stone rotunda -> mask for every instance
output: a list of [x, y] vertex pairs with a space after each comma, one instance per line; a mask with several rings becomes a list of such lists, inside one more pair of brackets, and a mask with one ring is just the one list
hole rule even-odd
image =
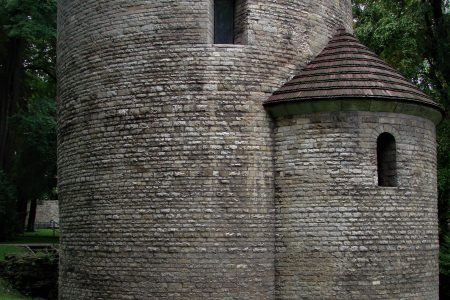
[[321, 53], [296, 76], [272, 95], [264, 105], [274, 119], [274, 154], [276, 222], [276, 279], [281, 299], [320, 299], [324, 294], [326, 299], [438, 299], [438, 264], [436, 158], [435, 125], [443, 118], [439, 106], [385, 63], [344, 29], [340, 29]]
[[203, 299], [208, 300], [361, 299], [438, 299], [438, 247], [435, 127], [442, 117], [442, 109], [352, 36], [351, 0], [189, 0], [59, 0], [58, 5], [58, 149], [61, 244], [59, 299]]

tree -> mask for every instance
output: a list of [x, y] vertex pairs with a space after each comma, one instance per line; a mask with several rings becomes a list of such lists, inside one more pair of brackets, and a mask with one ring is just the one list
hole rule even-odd
[[37, 199], [45, 196], [49, 197], [56, 185], [56, 109], [54, 98], [47, 98], [39, 94], [37, 97], [33, 97], [27, 101], [27, 106], [23, 108], [12, 118], [12, 122], [16, 139], [16, 152], [13, 173], [13, 177], [17, 183], [23, 185], [18, 189], [22, 199], [28, 199], [31, 201], [30, 210], [28, 221], [27, 231], [33, 231], [35, 215], [36, 211]]
[[444, 107], [446, 115], [443, 121], [438, 127], [437, 135], [438, 145], [438, 193], [441, 256], [440, 268], [441, 274], [441, 296], [450, 299], [450, 151], [450, 61], [447, 57], [450, 53], [450, 13], [449, 0], [353, 0], [353, 5], [355, 32], [359, 39], [410, 80]]
[[8, 224], [14, 224], [15, 216], [15, 189], [13, 185], [9, 181], [4, 173], [0, 169], [0, 241], [6, 240], [12, 237], [14, 233], [14, 229]]
[[[49, 103], [54, 102], [56, 79], [54, 68], [56, 57], [56, 0], [0, 0], [0, 168], [6, 175], [9, 181], [15, 185], [17, 192], [17, 231], [23, 231], [25, 223], [27, 206], [28, 201], [36, 201], [36, 198], [48, 193], [48, 186], [49, 182], [55, 183], [56, 148], [54, 140], [56, 135], [54, 104], [52, 109]], [[41, 182], [44, 177], [48, 182]], [[31, 175], [35, 176], [30, 182]], [[48, 121], [50, 117], [54, 122]], [[54, 139], [51, 143], [48, 139]], [[51, 175], [49, 169], [53, 170]]]
[[12, 166], [12, 137], [10, 131], [9, 117], [15, 113], [15, 109], [19, 102], [22, 95], [20, 87], [23, 79], [23, 53], [24, 43], [22, 37], [15, 35], [10, 35], [8, 28], [10, 21], [17, 11], [8, 9], [8, 1], [4, 0], [0, 0], [0, 34], [0, 82], [1, 82], [0, 97], [0, 168], [8, 174]]

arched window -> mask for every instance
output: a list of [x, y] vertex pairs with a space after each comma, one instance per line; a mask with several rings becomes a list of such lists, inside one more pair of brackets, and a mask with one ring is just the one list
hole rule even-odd
[[235, 0], [214, 0], [214, 44], [233, 44], [235, 37], [235, 17], [236, 5]]
[[396, 144], [394, 136], [390, 133], [384, 132], [378, 137], [377, 142], [377, 154], [378, 176], [378, 186], [393, 187], [397, 186], [397, 175], [396, 152]]

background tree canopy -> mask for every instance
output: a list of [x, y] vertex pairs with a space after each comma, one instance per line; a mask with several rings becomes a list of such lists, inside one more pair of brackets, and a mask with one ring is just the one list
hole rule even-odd
[[[20, 232], [24, 230], [28, 202], [32, 202], [31, 211], [37, 200], [50, 194], [56, 185], [56, 110], [55, 106], [56, 82], [55, 70], [56, 52], [56, 0], [0, 0], [0, 169], [6, 178], [0, 184], [11, 186], [14, 190], [14, 197], [9, 196], [4, 198], [5, 205], [15, 208], [16, 213], [14, 225], [16, 231]], [[34, 215], [30, 214], [29, 230], [34, 227]], [[0, 235], [0, 239], [5, 236]]]

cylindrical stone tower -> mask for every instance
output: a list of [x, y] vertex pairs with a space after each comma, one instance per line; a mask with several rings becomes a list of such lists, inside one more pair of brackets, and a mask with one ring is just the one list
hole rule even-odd
[[[210, 0], [62, 0], [58, 2], [59, 166], [59, 185], [61, 225], [60, 299], [275, 299], [275, 231], [274, 182], [271, 122], [261, 103], [297, 70], [321, 51], [337, 28], [342, 25], [351, 30], [351, 0], [239, 0], [226, 2]], [[236, 44], [218, 44], [219, 36], [229, 34], [229, 27], [233, 30], [231, 40]], [[234, 7], [223, 12], [217, 9], [230, 4]]]
[[407, 299], [438, 300], [438, 234], [435, 124], [442, 118], [440, 107], [344, 30], [340, 30], [330, 41], [326, 48], [296, 76], [273, 95], [265, 104], [275, 121], [274, 134], [276, 221], [276, 299]]

